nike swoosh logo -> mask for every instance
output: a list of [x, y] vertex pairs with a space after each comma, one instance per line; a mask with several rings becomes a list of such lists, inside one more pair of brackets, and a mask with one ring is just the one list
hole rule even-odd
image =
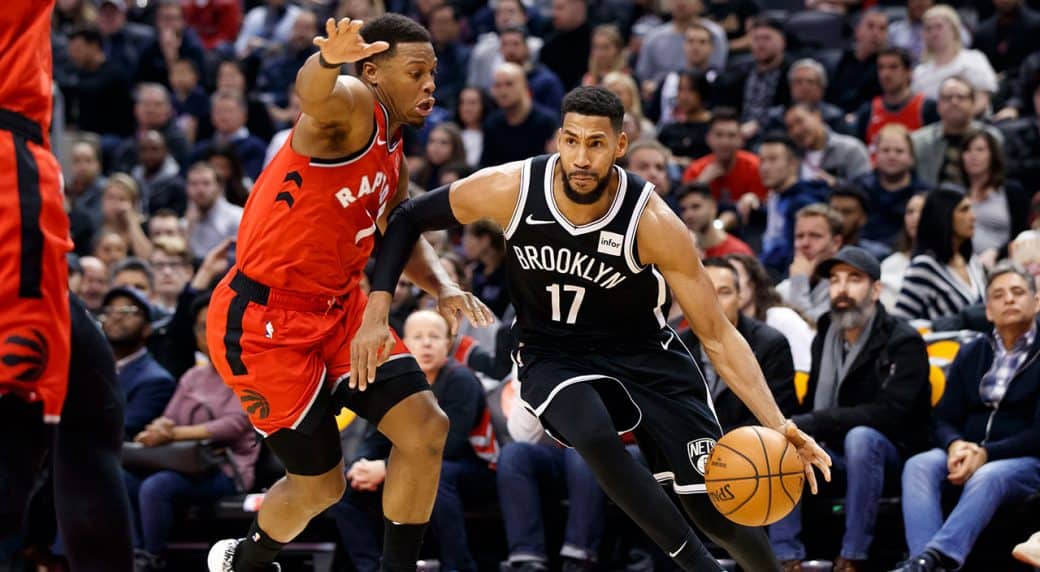
[[661, 345], [664, 350], [668, 350], [669, 347], [671, 342], [674, 338], [673, 334], [669, 333], [669, 337], [666, 341], [662, 342], [660, 342]]
[[684, 549], [687, 544], [688, 540], [687, 540], [683, 542], [683, 544], [674, 552], [669, 552], [669, 557], [674, 558]]
[[385, 140], [381, 138], [377, 137], [377, 141], [376, 139], [377, 145], [383, 146], [386, 146], [386, 140]]
[[531, 225], [540, 225], [553, 224], [556, 222], [552, 220], [543, 220], [535, 219], [529, 214], [525, 220], [526, 224]]

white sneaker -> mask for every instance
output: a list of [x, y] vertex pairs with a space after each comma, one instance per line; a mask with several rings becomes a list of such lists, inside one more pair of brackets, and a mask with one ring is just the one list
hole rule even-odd
[[[242, 537], [237, 539], [228, 539], [220, 540], [211, 547], [207, 559], [208, 572], [234, 572], [233, 563], [236, 549], [240, 542], [244, 540]], [[280, 572], [282, 567], [277, 563], [271, 563], [271, 572]]]
[[216, 542], [211, 548], [208, 554], [207, 560], [208, 572], [233, 572], [233, 561], [236, 549], [238, 545], [243, 539], [239, 538], [237, 539], [226, 539]]

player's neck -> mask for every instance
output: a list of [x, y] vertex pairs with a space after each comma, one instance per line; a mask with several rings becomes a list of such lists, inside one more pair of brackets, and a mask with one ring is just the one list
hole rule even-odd
[[564, 217], [575, 226], [580, 226], [602, 218], [609, 209], [616, 196], [619, 182], [616, 170], [612, 169], [607, 187], [600, 198], [596, 202], [588, 204], [582, 204], [575, 202], [568, 198], [564, 190], [564, 186], [562, 169], [557, 166], [553, 187], [553, 195], [557, 206]]

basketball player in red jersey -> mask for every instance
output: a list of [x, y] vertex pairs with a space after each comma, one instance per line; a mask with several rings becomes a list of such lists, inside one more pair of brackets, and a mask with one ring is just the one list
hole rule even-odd
[[63, 205], [61, 173], [49, 142], [52, 102], [50, 23], [54, 0], [13, 3], [0, 11], [0, 266], [0, 522], [0, 541], [20, 530], [29, 494], [46, 451], [51, 449], [57, 517], [72, 569], [122, 572], [132, 570], [132, 563], [127, 500], [121, 473], [119, 453], [122, 440], [122, 407], [111, 350], [82, 305], [68, 295], [66, 254], [72, 245]]
[[[278, 570], [274, 560], [283, 545], [302, 532], [309, 520], [340, 499], [346, 486], [335, 413], [343, 404], [377, 426], [393, 443], [383, 502], [386, 518], [383, 569], [414, 572], [419, 546], [435, 500], [443, 445], [449, 425], [417, 364], [396, 336], [383, 350], [389, 358], [372, 376], [351, 374], [350, 340], [360, 324], [366, 298], [358, 285], [378, 231], [385, 228], [387, 214], [407, 196], [408, 175], [402, 149], [401, 126], [421, 126], [433, 109], [435, 56], [427, 31], [409, 18], [389, 13], [366, 23], [346, 19], [326, 24], [327, 38], [314, 39], [320, 50], [300, 69], [296, 84], [303, 111], [290, 137], [258, 179], [246, 205], [238, 235], [236, 264], [216, 289], [209, 310], [208, 338], [215, 367], [238, 395], [252, 423], [285, 465], [287, 475], [270, 489], [246, 538], [220, 541], [209, 552], [210, 571]], [[429, 244], [421, 243], [410, 256], [409, 279], [438, 298], [441, 312], [454, 324], [459, 311], [478, 324], [490, 323], [490, 311], [450, 281]], [[355, 62], [359, 78], [339, 76], [339, 68]]]

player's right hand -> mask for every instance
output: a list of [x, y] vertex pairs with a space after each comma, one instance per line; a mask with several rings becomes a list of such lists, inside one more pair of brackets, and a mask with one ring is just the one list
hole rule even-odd
[[318, 46], [325, 61], [332, 64], [339, 64], [352, 63], [389, 49], [389, 44], [383, 40], [367, 44], [359, 33], [364, 21], [344, 18], [336, 22], [333, 18], [329, 18], [326, 23], [326, 38], [318, 37], [314, 38], [313, 43]]
[[378, 367], [388, 359], [396, 342], [390, 330], [387, 320], [391, 296], [384, 292], [373, 292], [370, 297], [363, 316], [361, 325], [351, 341], [351, 370], [348, 383], [349, 388], [363, 391], [374, 381]]
[[818, 488], [815, 474], [813, 469], [814, 465], [821, 473], [825, 481], [829, 482], [831, 478], [830, 468], [831, 464], [831, 458], [817, 443], [812, 437], [800, 430], [793, 421], [787, 420], [781, 428], [783, 433], [790, 443], [794, 445], [803, 462], [806, 478], [812, 494], [817, 494]]

